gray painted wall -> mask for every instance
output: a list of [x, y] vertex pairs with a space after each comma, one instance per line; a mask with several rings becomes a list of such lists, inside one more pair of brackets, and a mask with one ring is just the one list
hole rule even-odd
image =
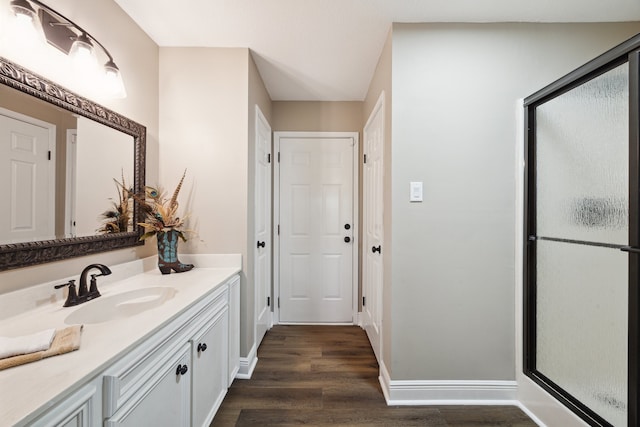
[[[385, 361], [393, 380], [511, 380], [515, 379], [515, 284], [515, 258], [521, 251], [515, 247], [515, 186], [516, 102], [640, 31], [639, 23], [607, 24], [394, 24], [392, 38], [392, 143], [391, 190], [392, 246], [391, 298], [391, 337], [383, 337], [390, 347], [391, 363]], [[424, 181], [424, 203], [409, 203], [409, 181]]]

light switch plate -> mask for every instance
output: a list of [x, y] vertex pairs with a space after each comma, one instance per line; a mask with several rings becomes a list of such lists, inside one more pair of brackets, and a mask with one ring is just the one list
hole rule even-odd
[[421, 182], [410, 182], [410, 202], [422, 202], [423, 200], [423, 183]]

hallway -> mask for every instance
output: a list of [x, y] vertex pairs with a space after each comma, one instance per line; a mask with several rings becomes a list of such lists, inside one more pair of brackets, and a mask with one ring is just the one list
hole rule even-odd
[[268, 331], [258, 351], [259, 360], [251, 380], [235, 380], [211, 425], [212, 427], [235, 426], [292, 426], [301, 425], [324, 426], [501, 426], [536, 426], [519, 408], [508, 406], [402, 406], [390, 407], [386, 405], [378, 380], [378, 366], [364, 331], [357, 326], [290, 326], [278, 325]]

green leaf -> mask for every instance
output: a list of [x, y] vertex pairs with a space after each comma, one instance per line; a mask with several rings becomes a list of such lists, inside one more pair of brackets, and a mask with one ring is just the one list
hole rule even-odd
[[156, 234], [156, 231], [149, 231], [151, 232], [147, 232], [142, 235], [139, 240], [144, 240], [153, 236]]

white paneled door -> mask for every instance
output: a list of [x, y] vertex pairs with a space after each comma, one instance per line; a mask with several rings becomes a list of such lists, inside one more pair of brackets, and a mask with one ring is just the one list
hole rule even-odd
[[381, 343], [383, 266], [382, 259], [383, 224], [383, 161], [384, 139], [384, 92], [380, 97], [364, 129], [364, 155], [366, 156], [363, 167], [363, 257], [362, 284], [363, 288], [362, 313], [362, 324], [366, 331], [377, 359], [381, 361]]
[[280, 240], [279, 263], [280, 323], [353, 323], [353, 273], [354, 235], [354, 149], [357, 137], [324, 136], [320, 133], [309, 137], [283, 137], [279, 139], [280, 160], [279, 171], [279, 218]]
[[271, 128], [256, 104], [255, 137], [255, 154], [255, 241], [254, 272], [256, 319], [256, 349], [267, 331], [271, 326], [271, 261], [272, 257], [271, 218]]
[[54, 221], [54, 204], [55, 164], [54, 160], [55, 128], [50, 129], [43, 125], [29, 123], [19, 115], [11, 112], [4, 113], [0, 111], [0, 187], [6, 198], [0, 205], [0, 244], [55, 238]]

